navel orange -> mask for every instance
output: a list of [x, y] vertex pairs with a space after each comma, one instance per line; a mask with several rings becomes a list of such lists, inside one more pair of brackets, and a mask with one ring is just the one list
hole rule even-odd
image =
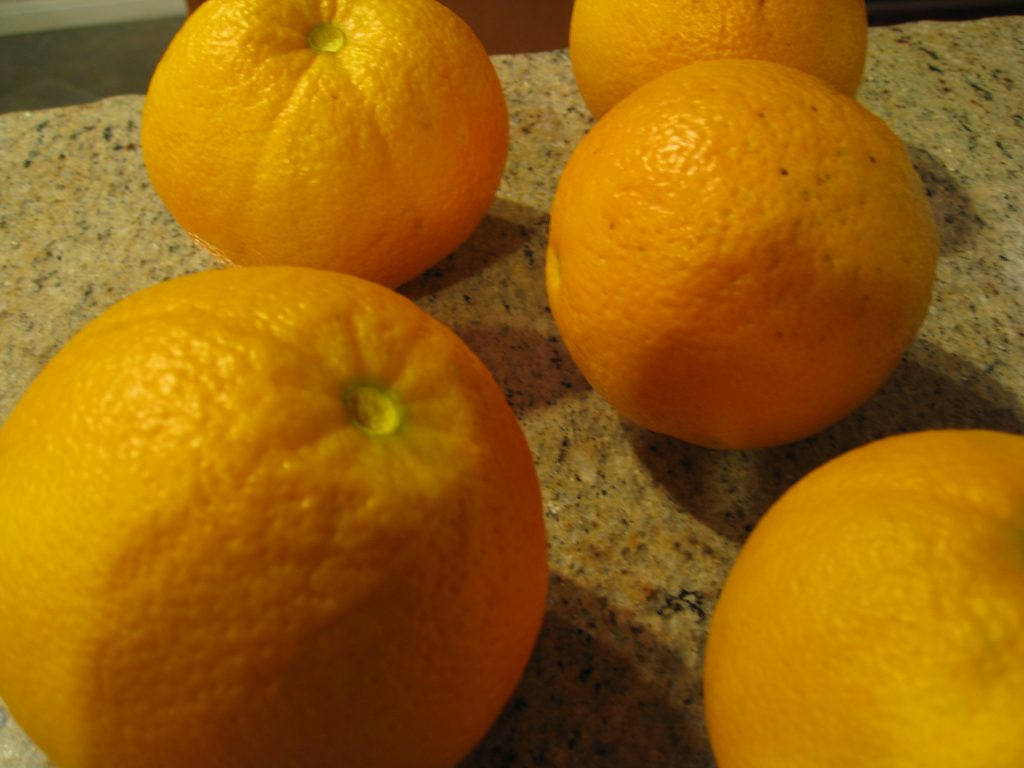
[[713, 612], [705, 656], [704, 687], [710, 739], [719, 768], [856, 768], [942, 766], [946, 768], [1007, 768], [1024, 763], [1024, 435], [952, 429], [889, 437], [849, 452], [802, 478], [765, 514], [741, 550]]
[[486, 213], [500, 181], [508, 149], [508, 117], [500, 82], [480, 41], [461, 19], [435, 0], [346, 0], [332, 4], [305, 0], [209, 0], [187, 19], [156, 68], [145, 100], [141, 131], [143, 157], [154, 188], [181, 225], [216, 255], [241, 265], [284, 264], [336, 269], [395, 286], [423, 271], [463, 242]]
[[867, 51], [867, 14], [864, 0], [575, 0], [570, 23], [569, 54], [580, 93], [596, 118], [642, 84], [673, 69], [701, 60], [725, 58], [756, 58], [779, 62], [819, 76], [850, 95], [855, 93], [862, 77]]
[[783, 65], [759, 60], [715, 60], [683, 67], [640, 88], [599, 121], [576, 147], [559, 181], [552, 207], [547, 262], [548, 295], [553, 315], [572, 357], [592, 386], [626, 417], [643, 427], [711, 447], [749, 448], [795, 441], [829, 426], [866, 400], [887, 379], [916, 333], [929, 305], [938, 248], [937, 229], [922, 185], [901, 142], [880, 119], [815, 77]]
[[24, 729], [61, 768], [265, 768], [453, 766], [481, 739], [519, 680], [546, 608], [546, 546], [539, 485], [527, 443], [501, 391], [483, 365], [450, 330], [389, 289], [351, 276], [300, 268], [253, 267], [211, 271], [162, 283], [122, 301], [81, 330], [40, 373], [0, 431], [0, 694]]

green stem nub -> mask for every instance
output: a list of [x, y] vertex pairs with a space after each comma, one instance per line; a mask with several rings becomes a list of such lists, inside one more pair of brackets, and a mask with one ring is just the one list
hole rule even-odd
[[345, 33], [341, 28], [330, 22], [325, 22], [312, 28], [307, 35], [307, 43], [315, 52], [323, 54], [334, 54], [340, 51], [345, 45], [347, 41]]
[[370, 436], [385, 436], [397, 432], [403, 423], [403, 409], [392, 393], [373, 384], [358, 384], [350, 387], [345, 391], [343, 399], [346, 412], [353, 425]]

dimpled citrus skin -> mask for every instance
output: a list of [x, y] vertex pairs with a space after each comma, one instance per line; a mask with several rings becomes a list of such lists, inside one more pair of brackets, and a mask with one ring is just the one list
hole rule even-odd
[[0, 431], [0, 693], [21, 725], [61, 768], [303, 768], [341, 766], [453, 766], [483, 736], [519, 680], [545, 610], [547, 571], [541, 497], [531, 454], [513, 413], [487, 370], [453, 332], [392, 291], [350, 276], [301, 268], [252, 267], [210, 271], [156, 285], [119, 303], [82, 329], [41, 372]]
[[570, 24], [569, 53], [578, 88], [595, 117], [600, 117], [617, 102], [644, 83], [675, 68], [701, 60], [728, 58], [752, 58], [776, 61], [816, 75], [852, 96], [861, 82], [867, 51], [867, 14], [864, 0], [575, 0]]
[[744, 545], [730, 573], [713, 614], [705, 653], [704, 684], [708, 730], [719, 768], [924, 768], [1009, 768], [1024, 762], [1024, 436], [996, 432], [955, 430], [916, 433], [887, 438], [849, 452], [805, 476], [767, 512]]
[[938, 234], [923, 187], [900, 141], [878, 117], [814, 77], [777, 63], [751, 60], [717, 60], [683, 67], [640, 88], [599, 121], [577, 146], [563, 172], [552, 204], [546, 277], [551, 310], [570, 353], [589, 383], [627, 418], [644, 427], [702, 445], [725, 448], [750, 448], [796, 441], [831, 425], [866, 400], [887, 378], [914, 337], [929, 305], [938, 249]]
[[209, 0], [188, 18], [158, 64], [145, 99], [141, 130], [142, 154], [154, 189], [183, 228], [221, 258], [242, 265], [281, 264], [335, 269], [396, 287], [454, 250], [484, 217], [499, 183], [508, 151], [508, 116], [501, 85], [480, 41], [461, 19], [435, 0]]

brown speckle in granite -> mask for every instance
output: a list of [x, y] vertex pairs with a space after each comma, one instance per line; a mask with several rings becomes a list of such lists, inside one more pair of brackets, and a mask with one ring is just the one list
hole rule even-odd
[[[801, 475], [847, 449], [887, 434], [934, 427], [983, 427], [1024, 432], [1024, 223], [1020, 216], [1024, 118], [1017, 84], [1024, 75], [1024, 16], [959, 23], [922, 23], [871, 29], [868, 67], [859, 98], [902, 137], [929, 193], [943, 242], [932, 308], [916, 341], [888, 382], [865, 405], [830, 429], [796, 444], [758, 451], [716, 453], [628, 425], [587, 386], [561, 341], [546, 302], [544, 275], [548, 211], [562, 166], [592, 121], [576, 90], [566, 51], [493, 57], [510, 105], [510, 155], [497, 198], [477, 231], [455, 253], [400, 290], [456, 330], [492, 370], [525, 428], [544, 491], [552, 573], [548, 612], [532, 661], [505, 712], [462, 768], [547, 766], [707, 768], [713, 765], [703, 728], [700, 677], [704, 638], [727, 568], [766, 508]], [[86, 106], [0, 116], [0, 418], [5, 417], [34, 375], [75, 329], [126, 294], [181, 273], [219, 267], [181, 231], [151, 192], [137, 147], [141, 97], [117, 97]], [[47, 763], [0, 708], [0, 748], [5, 768], [40, 768]]]

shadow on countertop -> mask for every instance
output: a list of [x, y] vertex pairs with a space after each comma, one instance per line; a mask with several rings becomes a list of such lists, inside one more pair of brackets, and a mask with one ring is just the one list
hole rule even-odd
[[[554, 573], [550, 586], [549, 609], [530, 662], [519, 687], [492, 729], [460, 768], [524, 768], [528, 766], [586, 766], [590, 768], [710, 768], [713, 764], [705, 730], [693, 724], [703, 722], [700, 674], [682, 656], [658, 641], [642, 622], [609, 605], [606, 598]], [[696, 643], [704, 641], [702, 632]]]
[[[985, 429], [1016, 433], [1024, 433], [1024, 418], [1012, 395], [995, 382], [989, 373], [920, 338], [884, 386], [855, 412], [819, 434], [788, 445], [752, 451], [716, 451], [695, 446], [624, 423], [624, 429], [637, 454], [658, 481], [684, 509], [720, 535], [740, 545], [763, 514], [791, 485], [816, 467], [858, 446], [890, 435], [929, 429]], [[739, 488], [753, 495], [740, 500]]]

